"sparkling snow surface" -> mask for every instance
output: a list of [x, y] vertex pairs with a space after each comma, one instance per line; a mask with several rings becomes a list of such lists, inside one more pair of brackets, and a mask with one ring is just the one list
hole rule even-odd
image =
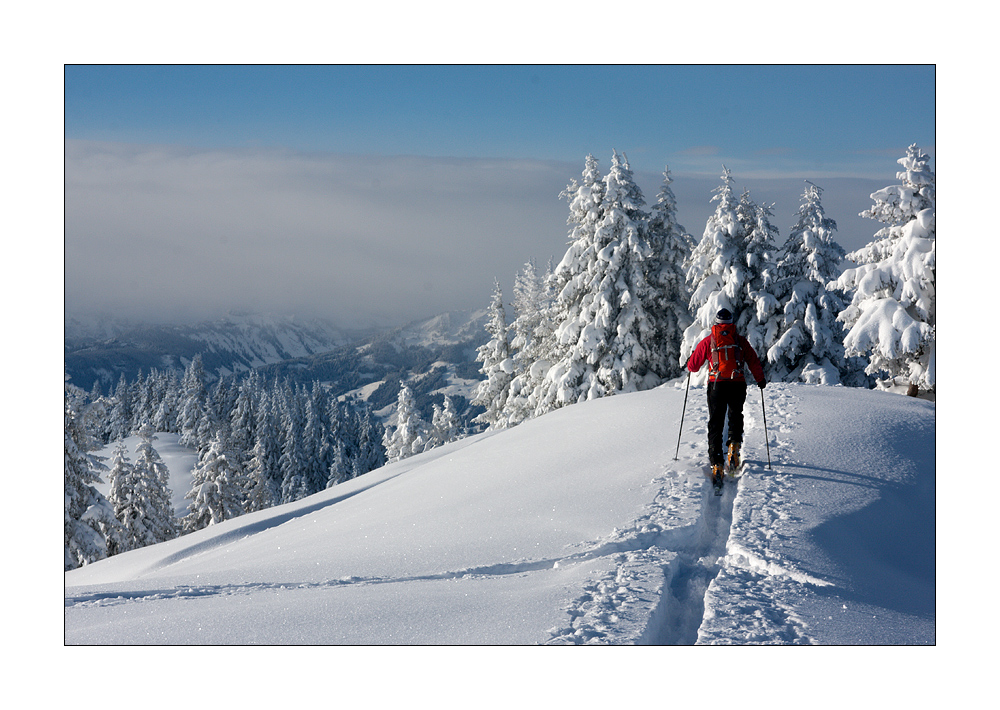
[[[707, 457], [705, 390], [691, 387], [678, 461], [673, 461], [684, 394], [683, 380], [649, 391], [612, 397], [564, 408], [506, 431], [482, 434], [382, 468], [304, 500], [238, 518], [169, 542], [114, 557], [65, 574], [65, 639], [68, 644], [923, 644], [935, 643], [935, 404], [889, 393], [823, 386], [775, 384], [764, 390], [772, 467], [768, 470], [759, 390], [752, 387], [747, 399], [744, 474], [716, 498], [703, 472]], [[168, 465], [185, 467], [184, 457], [163, 433], [155, 444]], [[183, 472], [172, 471], [175, 499], [183, 496]]]

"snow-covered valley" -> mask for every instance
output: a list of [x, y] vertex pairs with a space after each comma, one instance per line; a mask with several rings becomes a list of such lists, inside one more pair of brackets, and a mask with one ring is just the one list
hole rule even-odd
[[[674, 456], [684, 396], [683, 379], [649, 391], [609, 397], [557, 410], [512, 429], [476, 435], [376, 470], [301, 501], [242, 516], [171, 541], [120, 555], [65, 573], [65, 642], [75, 644], [933, 644], [936, 640], [935, 508], [935, 404], [923, 400], [863, 389], [776, 383], [764, 390], [771, 463], [768, 469], [760, 395], [754, 387], [746, 403], [745, 474], [716, 498], [704, 474], [706, 418], [704, 388], [691, 387], [678, 461]], [[183, 474], [172, 470], [175, 502]], [[164, 461], [183, 461], [183, 451], [169, 452]]]

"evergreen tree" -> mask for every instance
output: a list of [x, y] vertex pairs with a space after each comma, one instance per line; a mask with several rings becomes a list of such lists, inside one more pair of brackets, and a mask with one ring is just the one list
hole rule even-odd
[[647, 278], [654, 287], [655, 309], [659, 316], [657, 339], [663, 348], [667, 378], [675, 377], [682, 373], [681, 358], [681, 348], [685, 330], [693, 323], [688, 305], [691, 295], [686, 283], [684, 264], [695, 245], [694, 240], [676, 220], [677, 202], [671, 187], [672, 181], [668, 167], [663, 174], [664, 179], [655, 205], [651, 209], [648, 232], [653, 258], [647, 268], [649, 272]]
[[875, 233], [875, 241], [846, 257], [860, 266], [845, 271], [837, 281], [837, 286], [853, 293], [853, 300], [837, 318], [849, 329], [843, 341], [847, 355], [869, 357], [868, 374], [884, 373], [889, 379], [879, 384], [886, 386], [899, 377], [915, 388], [935, 390], [935, 339], [936, 335], [935, 256], [935, 176], [929, 165], [930, 157], [912, 144], [899, 162], [904, 169], [896, 174], [902, 184], [884, 188], [871, 196], [876, 204], [861, 214], [887, 225]]
[[279, 465], [281, 476], [281, 503], [293, 502], [310, 495], [312, 491], [307, 457], [304, 447], [305, 413], [304, 403], [298, 393], [286, 390], [281, 422], [284, 434]]
[[460, 435], [460, 421], [451, 398], [445, 395], [443, 407], [436, 404], [433, 405], [433, 415], [429, 435], [428, 449], [437, 447], [458, 439]]
[[217, 435], [210, 442], [193, 472], [192, 488], [185, 497], [191, 500], [188, 513], [182, 520], [185, 532], [192, 532], [241, 515], [244, 510], [241, 498], [243, 490], [243, 475], [229, 453], [224, 449], [221, 437]]
[[261, 396], [258, 377], [255, 371], [238, 386], [233, 406], [229, 416], [230, 446], [242, 465], [250, 459], [256, 441], [256, 431], [257, 419], [255, 408]]
[[791, 229], [779, 263], [778, 300], [783, 304], [778, 337], [766, 353], [767, 360], [771, 365], [771, 377], [776, 380], [826, 384], [836, 384], [850, 379], [840, 336], [841, 328], [835, 316], [844, 309], [844, 304], [840, 294], [827, 288], [827, 284], [838, 277], [845, 252], [835, 240], [836, 222], [825, 215], [821, 202], [822, 189], [807, 181], [796, 223]]
[[89, 452], [97, 445], [81, 422], [86, 397], [83, 392], [69, 383], [66, 376], [64, 395], [64, 569], [68, 570], [108, 557], [109, 542], [113, 547], [121, 543], [120, 526], [109, 502], [92, 484], [102, 483], [99, 472], [108, 468], [96, 457]]
[[109, 475], [110, 485], [108, 500], [113, 507], [116, 519], [121, 523], [123, 532], [119, 540], [109, 545], [108, 554], [110, 556], [151, 544], [153, 541], [143, 523], [142, 507], [145, 502], [123, 440], [119, 440], [113, 452]]
[[266, 509], [272, 507], [275, 501], [274, 491], [268, 473], [267, 463], [269, 455], [263, 442], [259, 438], [252, 450], [246, 468], [248, 489], [245, 496], [246, 500], [245, 508], [248, 513]]
[[770, 206], [754, 204], [746, 191], [741, 199], [741, 205], [746, 207], [746, 220], [743, 224], [746, 237], [744, 263], [746, 267], [742, 274], [743, 285], [737, 300], [737, 331], [746, 337], [755, 352], [759, 354], [768, 380], [774, 378], [765, 355], [778, 338], [781, 319], [781, 305], [776, 295], [778, 276], [776, 249], [778, 230], [771, 222], [773, 215]]
[[362, 413], [353, 415], [357, 419], [358, 442], [358, 450], [356, 456], [352, 462], [353, 473], [352, 478], [384, 466], [387, 460], [386, 450], [383, 442], [385, 431], [381, 423], [374, 419], [370, 410], [366, 407]]
[[164, 376], [163, 394], [152, 420], [154, 430], [162, 432], [178, 432], [178, 402], [180, 395], [180, 384], [175, 374], [171, 372]]
[[491, 339], [477, 349], [477, 361], [481, 363], [480, 371], [486, 378], [478, 384], [472, 399], [472, 404], [485, 407], [485, 411], [472, 421], [484, 424], [491, 429], [502, 429], [508, 427], [504, 413], [514, 366], [510, 351], [508, 330], [500, 285], [497, 280], [489, 312], [489, 321], [485, 327]]
[[188, 365], [181, 383], [181, 407], [178, 424], [181, 435], [179, 440], [182, 445], [197, 448], [201, 442], [199, 438], [199, 425], [201, 421], [207, 414], [208, 393], [206, 385], [206, 377], [200, 353], [196, 354]]
[[332, 453], [326, 440], [326, 433], [321, 412], [326, 409], [314, 397], [306, 395], [304, 399], [305, 413], [305, 420], [302, 433], [302, 452], [306, 495], [311, 495], [325, 488], [329, 477], [329, 468], [332, 461]]
[[512, 326], [511, 350], [514, 370], [503, 414], [508, 426], [514, 426], [533, 416], [537, 405], [535, 394], [544, 380], [544, 375], [551, 363], [546, 360], [546, 345], [552, 337], [553, 325], [550, 319], [553, 300], [553, 295], [547, 284], [552, 272], [551, 264], [544, 275], [538, 275], [534, 262], [529, 260], [515, 278], [512, 307], [514, 315]]
[[396, 423], [394, 430], [385, 429], [384, 441], [387, 459], [389, 463], [401, 460], [422, 452], [425, 448], [426, 438], [426, 426], [416, 409], [416, 403], [411, 389], [402, 382], [397, 400]]
[[535, 417], [576, 400], [570, 388], [562, 386], [566, 380], [572, 381], [582, 378], [582, 373], [568, 371], [564, 363], [557, 372], [553, 372], [555, 364], [566, 359], [572, 344], [572, 333], [568, 333], [564, 327], [571, 319], [570, 306], [579, 303], [592, 286], [588, 274], [599, 250], [596, 243], [596, 231], [603, 214], [604, 183], [599, 172], [597, 159], [592, 155], [587, 155], [581, 184], [574, 179], [560, 195], [569, 202], [569, 216], [567, 222], [571, 227], [568, 250], [549, 276], [547, 286], [554, 296], [549, 318], [551, 333], [540, 346], [540, 355], [532, 366], [532, 375], [540, 381], [530, 397], [535, 403]]
[[[685, 263], [687, 283], [691, 289], [690, 309], [694, 316], [692, 324], [685, 330], [681, 353], [681, 364], [685, 363], [699, 342], [709, 334], [717, 312], [724, 308], [737, 315], [744, 305], [743, 297], [746, 280], [746, 250], [747, 236], [745, 224], [747, 209], [741, 208], [733, 193], [731, 172], [723, 167], [722, 183], [711, 200], [716, 203], [715, 213], [707, 220], [703, 236]], [[744, 222], [739, 218], [744, 214]]]
[[136, 478], [148, 504], [143, 513], [146, 519], [145, 525], [152, 537], [153, 542], [162, 542], [176, 537], [178, 533], [178, 524], [172, 502], [172, 494], [169, 483], [169, 470], [151, 443], [156, 439], [152, 426], [147, 422], [141, 426], [137, 432], [139, 440], [136, 446], [136, 460], [133, 466]]
[[351, 479], [353, 476], [353, 468], [347, 456], [345, 446], [339, 442], [333, 446], [333, 454], [329, 468], [326, 488], [328, 488]]
[[117, 385], [112, 400], [113, 401], [109, 415], [108, 434], [108, 442], [126, 438], [130, 435], [132, 430], [133, 411], [132, 390], [122, 372]]
[[266, 389], [261, 389], [257, 408], [255, 429], [256, 437], [254, 456], [260, 474], [266, 482], [271, 496], [271, 506], [281, 502], [281, 480], [280, 459], [283, 443], [275, 406], [276, 396], [278, 391], [276, 384], [269, 393]]
[[571, 201], [571, 220], [577, 223], [570, 248], [553, 274], [557, 289], [553, 357], [543, 388], [547, 390], [538, 403], [541, 411], [615, 393], [645, 389], [658, 385], [670, 370], [659, 342], [654, 285], [647, 280], [646, 264], [653, 256], [647, 233], [648, 216], [645, 212], [643, 198], [624, 157], [614, 153], [611, 169], [603, 181], [598, 209], [591, 204], [594, 191], [588, 190], [586, 178]]

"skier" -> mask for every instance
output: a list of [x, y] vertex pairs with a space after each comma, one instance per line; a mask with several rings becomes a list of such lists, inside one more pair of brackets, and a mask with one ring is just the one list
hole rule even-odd
[[707, 390], [709, 410], [708, 441], [713, 483], [717, 489], [721, 488], [725, 469], [722, 445], [723, 431], [727, 410], [729, 419], [728, 448], [728, 469], [734, 472], [740, 465], [740, 450], [743, 432], [743, 408], [747, 392], [747, 388], [742, 365], [747, 364], [759, 387], [763, 389], [766, 385], [765, 375], [757, 354], [745, 338], [736, 333], [733, 316], [729, 310], [723, 308], [718, 312], [710, 335], [699, 343], [686, 364], [689, 371], [698, 372], [707, 360], [709, 364], [709, 382]]

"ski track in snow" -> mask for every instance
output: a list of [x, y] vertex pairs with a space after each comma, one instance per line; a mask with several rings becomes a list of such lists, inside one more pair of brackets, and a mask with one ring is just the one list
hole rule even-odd
[[[796, 427], [796, 397], [775, 387], [766, 397], [772, 466], [768, 471], [763, 421], [759, 414], [760, 395], [751, 388], [745, 407], [744, 463], [740, 478], [726, 481], [722, 496], [715, 496], [707, 475], [707, 403], [689, 404], [689, 427], [682, 433], [679, 459], [668, 463], [663, 474], [652, 482], [660, 488], [647, 514], [603, 543], [603, 549], [622, 548], [613, 555], [613, 570], [597, 582], [591, 583], [567, 611], [571, 620], [566, 626], [550, 629], [550, 644], [642, 643], [668, 645], [727, 643], [764, 643], [811, 644], [805, 625], [792, 611], [795, 599], [806, 592], [806, 587], [830, 584], [789, 567], [772, 543], [782, 540], [781, 524], [792, 521], [788, 512], [789, 476], [774, 469], [773, 461], [787, 459], [794, 450], [785, 435]], [[622, 627], [628, 628], [630, 615], [644, 611], [650, 622], [635, 638], [623, 638]], [[700, 496], [701, 505], [690, 505]]]

